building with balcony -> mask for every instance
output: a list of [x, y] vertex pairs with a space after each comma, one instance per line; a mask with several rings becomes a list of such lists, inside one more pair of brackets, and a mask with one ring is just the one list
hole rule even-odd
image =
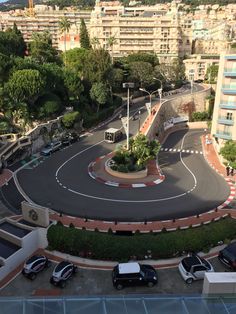
[[[212, 65], [218, 65], [219, 63], [219, 55], [191, 55], [191, 56], [183, 61], [183, 62], [185, 66], [185, 74], [187, 79], [189, 80], [193, 79], [194, 80], [204, 80], [206, 77], [207, 73], [207, 69]], [[194, 74], [193, 78], [192, 74]]]
[[168, 62], [175, 58], [184, 56], [191, 53], [191, 43], [188, 37], [181, 27], [177, 3], [173, 0], [169, 9], [159, 9], [155, 6], [150, 7], [131, 7], [127, 8], [116, 2], [101, 2], [97, 0], [95, 7], [91, 14], [90, 27], [90, 39], [97, 38], [102, 48], [109, 49], [109, 38], [114, 36], [116, 40], [112, 48], [113, 56], [119, 57], [135, 52], [156, 53], [162, 63]]
[[224, 144], [225, 140], [232, 140], [236, 141], [236, 54], [222, 54], [220, 60], [219, 70], [218, 75], [216, 95], [213, 116], [211, 133], [215, 137], [216, 143], [216, 148], [219, 150]]
[[78, 41], [78, 31], [80, 24], [81, 18], [84, 19], [86, 24], [89, 24], [91, 11], [71, 9], [64, 10], [60, 10], [56, 7], [54, 10], [52, 7], [45, 5], [36, 5], [34, 9], [34, 16], [30, 16], [27, 10], [19, 10], [7, 12], [2, 12], [0, 18], [0, 28], [3, 32], [8, 28], [12, 28], [15, 23], [20, 31], [21, 31], [25, 41], [30, 43], [33, 32], [42, 33], [45, 31], [49, 31], [52, 37], [52, 41], [53, 45], [56, 49], [60, 49], [64, 50], [64, 46], [62, 43], [64, 39], [64, 34], [61, 34], [58, 23], [61, 18], [66, 17], [70, 21], [72, 26], [67, 39], [68, 43], [68, 47], [74, 48], [79, 46]]

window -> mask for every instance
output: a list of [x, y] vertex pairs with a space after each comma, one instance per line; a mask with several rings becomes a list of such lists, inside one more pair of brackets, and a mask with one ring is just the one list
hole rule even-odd
[[227, 120], [232, 120], [233, 116], [234, 115], [230, 112], [227, 112], [226, 117]]

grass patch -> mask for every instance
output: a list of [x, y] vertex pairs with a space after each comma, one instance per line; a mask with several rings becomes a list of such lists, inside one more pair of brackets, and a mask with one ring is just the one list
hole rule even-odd
[[110, 233], [93, 232], [74, 228], [65, 227], [60, 224], [51, 226], [48, 231], [47, 236], [50, 250], [57, 250], [72, 255], [85, 257], [88, 256], [95, 259], [123, 261], [129, 260], [131, 256], [135, 256], [139, 259], [143, 259], [149, 249], [151, 252], [152, 258], [156, 259], [169, 258], [178, 255], [178, 252], [189, 251], [193, 251], [197, 252], [202, 251], [207, 252], [211, 247], [216, 246], [219, 241], [232, 240], [236, 235], [236, 220], [229, 217], [197, 228], [192, 228], [185, 230], [179, 230], [172, 232], [162, 232], [156, 234], [152, 232], [148, 234], [138, 234], [136, 233], [132, 236], [120, 236]]

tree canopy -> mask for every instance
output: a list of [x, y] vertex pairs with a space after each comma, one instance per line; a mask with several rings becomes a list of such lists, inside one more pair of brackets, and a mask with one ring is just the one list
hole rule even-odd
[[228, 161], [233, 168], [236, 169], [236, 141], [230, 140], [226, 142], [224, 146], [220, 149], [220, 153], [226, 161]]
[[80, 27], [80, 44], [82, 48], [88, 49], [92, 48], [91, 47], [88, 31], [84, 20], [82, 17]]

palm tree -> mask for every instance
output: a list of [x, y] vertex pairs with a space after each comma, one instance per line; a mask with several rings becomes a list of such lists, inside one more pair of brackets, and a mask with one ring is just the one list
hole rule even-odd
[[117, 39], [114, 37], [116, 36], [112, 36], [108, 38], [107, 43], [110, 48], [111, 57], [112, 61], [112, 65], [113, 63], [113, 47], [115, 43], [116, 45]]
[[64, 33], [64, 43], [65, 59], [65, 64], [66, 62], [66, 36], [69, 31], [71, 26], [71, 22], [66, 17], [62, 17], [59, 21], [58, 24], [59, 22], [59, 29], [61, 33]]
[[98, 49], [96, 48], [101, 45], [100, 44], [98, 37], [94, 37], [91, 39], [91, 43], [94, 49]]

